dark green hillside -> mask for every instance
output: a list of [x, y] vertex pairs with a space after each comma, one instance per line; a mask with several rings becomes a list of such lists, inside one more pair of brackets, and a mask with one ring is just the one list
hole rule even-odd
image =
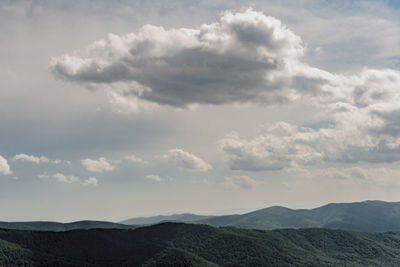
[[33, 265], [33, 261], [31, 261], [33, 254], [30, 250], [23, 248], [16, 244], [5, 241], [0, 239], [0, 266], [28, 266]]
[[34, 221], [32, 222], [0, 222], [0, 228], [6, 229], [23, 230], [48, 231], [63, 231], [79, 229], [94, 229], [98, 228], [107, 229], [131, 229], [136, 227], [132, 225], [127, 225], [109, 222], [101, 221], [80, 221], [68, 223], [64, 223], [41, 221]]
[[383, 233], [375, 234], [322, 229], [304, 229], [300, 230], [286, 229], [269, 231], [240, 229], [229, 227], [219, 228], [203, 225], [193, 225], [174, 223], [164, 223], [158, 225], [131, 230], [111, 229], [78, 230], [59, 232], [0, 230], [0, 260], [1, 266], [219, 266], [355, 266], [400, 266], [400, 234], [394, 233]]
[[157, 254], [152, 258], [144, 263], [142, 266], [145, 267], [156, 267], [182, 266], [205, 267], [215, 267], [220, 266], [208, 261], [194, 254], [178, 248], [168, 248], [163, 250]]

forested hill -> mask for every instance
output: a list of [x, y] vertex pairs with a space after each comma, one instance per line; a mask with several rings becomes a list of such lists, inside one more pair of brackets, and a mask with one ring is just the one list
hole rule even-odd
[[378, 266], [400, 266], [400, 233], [363, 233], [338, 230], [316, 229], [285, 229], [269, 231], [240, 229], [230, 227], [216, 228], [205, 225], [184, 224], [178, 223], [165, 223], [131, 230], [109, 229], [78, 230], [59, 232], [0, 230], [0, 266], [365, 266], [369, 265]]

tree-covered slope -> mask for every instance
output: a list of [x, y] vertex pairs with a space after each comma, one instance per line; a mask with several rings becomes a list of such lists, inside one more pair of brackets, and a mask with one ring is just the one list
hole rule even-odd
[[0, 266], [34, 266], [34, 262], [30, 260], [32, 259], [33, 253], [28, 249], [23, 248], [20, 246], [14, 243], [8, 242], [4, 240], [0, 239]]
[[110, 229], [78, 230], [59, 232], [0, 230], [0, 260], [1, 266], [19, 266], [22, 261], [27, 266], [345, 266], [400, 266], [400, 233], [363, 233], [338, 230], [316, 229], [285, 229], [269, 231], [241, 229], [229, 227], [217, 228], [204, 225], [193, 225], [174, 223], [164, 223], [157, 225], [130, 230]]

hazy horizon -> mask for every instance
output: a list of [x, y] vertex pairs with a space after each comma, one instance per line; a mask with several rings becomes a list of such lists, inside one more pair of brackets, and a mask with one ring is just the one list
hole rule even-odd
[[323, 0], [243, 1], [239, 0], [203, 1], [123, 1], [4, 0], [0, 5], [0, 221], [35, 221], [39, 220], [68, 222], [86, 219], [95, 220], [120, 221], [128, 218], [177, 213], [213, 214], [231, 210], [253, 210], [277, 205], [292, 208], [312, 208], [334, 202], [357, 202], [367, 200], [400, 201], [400, 4], [393, 0], [333, 1]]

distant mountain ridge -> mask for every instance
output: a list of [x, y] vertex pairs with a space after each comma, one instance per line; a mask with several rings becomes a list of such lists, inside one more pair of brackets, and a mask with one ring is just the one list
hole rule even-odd
[[59, 231], [65, 231], [77, 229], [93, 229], [97, 228], [110, 229], [127, 229], [134, 228], [145, 225], [152, 225], [164, 222], [177, 222], [199, 224], [205, 224], [217, 227], [224, 226], [232, 226], [241, 228], [267, 230], [287, 228], [322, 228], [374, 232], [400, 231], [400, 202], [368, 201], [363, 202], [343, 203], [333, 203], [312, 209], [290, 209], [285, 207], [275, 206], [239, 215], [210, 216], [187, 213], [164, 216], [144, 217], [128, 219], [118, 223], [99, 221], [81, 221], [69, 223], [47, 222], [0, 222], [0, 228], [22, 230]]
[[215, 226], [234, 226], [244, 228], [250, 228], [267, 230], [271, 229], [288, 228], [323, 228], [349, 230], [373, 232], [400, 231], [400, 202], [364, 201], [365, 202], [343, 203], [333, 203], [314, 209], [305, 209], [295, 210], [276, 206], [252, 212], [237, 216], [223, 216], [216, 218], [212, 218], [200, 221], [197, 223], [203, 223]]
[[6, 229], [23, 230], [48, 231], [64, 231], [80, 229], [132, 229], [136, 226], [103, 221], [95, 221], [85, 220], [83, 221], [79, 221], [68, 223], [63, 223], [47, 221], [18, 222], [0, 222], [0, 228]]
[[128, 219], [120, 222], [120, 223], [129, 225], [133, 224], [134, 225], [141, 225], [156, 224], [162, 222], [184, 222], [188, 223], [195, 222], [200, 220], [204, 220], [209, 218], [216, 217], [214, 216], [199, 215], [188, 213], [184, 213], [180, 214], [166, 215], [161, 215], [150, 217], [141, 217]]
[[[369, 201], [346, 203], [332, 203], [313, 209], [290, 209], [285, 207], [275, 206], [239, 215], [211, 216], [203, 216], [200, 220], [195, 220], [197, 215], [191, 214], [190, 220], [185, 220], [185, 216], [178, 215], [168, 216], [160, 216], [145, 218], [140, 218], [141, 224], [154, 224], [166, 221], [202, 224], [206, 224], [217, 227], [222, 226], [233, 226], [242, 228], [268, 230], [286, 228], [323, 228], [373, 232], [400, 231], [400, 202], [395, 202], [373, 201]], [[139, 222], [134, 218], [123, 222]], [[157, 218], [163, 219], [157, 222]]]

